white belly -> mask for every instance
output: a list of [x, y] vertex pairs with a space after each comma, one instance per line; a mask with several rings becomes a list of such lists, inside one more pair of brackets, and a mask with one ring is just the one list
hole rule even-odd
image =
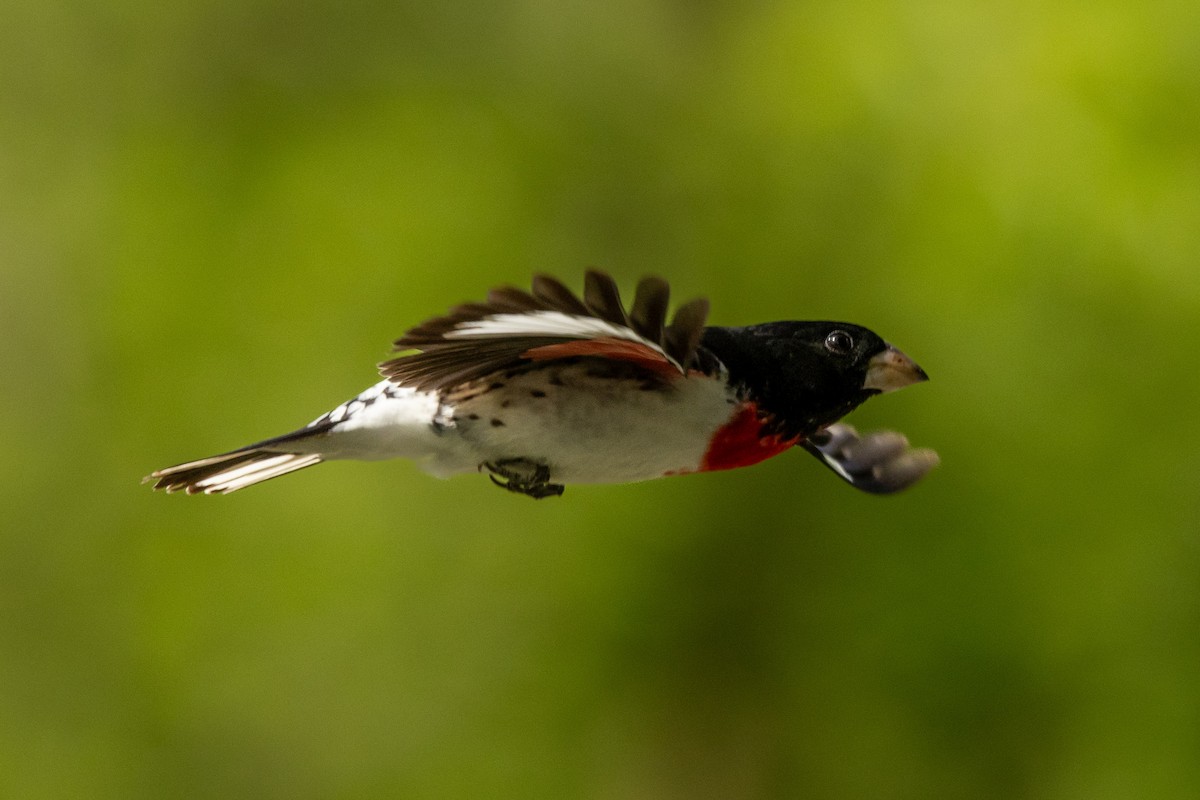
[[481, 462], [511, 459], [529, 459], [549, 466], [551, 481], [558, 483], [614, 483], [640, 481], [698, 469], [713, 432], [729, 419], [737, 403], [722, 381], [697, 376], [677, 379], [664, 387], [636, 378], [621, 379], [588, 373], [588, 364], [563, 365], [552, 382], [543, 370], [496, 380], [504, 385], [461, 400], [453, 408], [454, 429], [445, 435], [459, 435]]

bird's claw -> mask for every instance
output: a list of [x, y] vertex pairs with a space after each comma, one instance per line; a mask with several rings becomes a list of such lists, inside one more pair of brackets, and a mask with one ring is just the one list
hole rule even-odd
[[563, 495], [565, 486], [549, 482], [549, 469], [546, 465], [522, 458], [515, 458], [491, 462], [485, 462], [480, 465], [480, 470], [488, 470], [488, 477], [494, 484], [512, 492], [526, 495], [538, 499]]
[[904, 435], [891, 431], [881, 431], [861, 436], [852, 426], [838, 423], [827, 427], [808, 438], [801, 445], [852, 486], [868, 493], [889, 494], [902, 490], [916, 483], [941, 461], [936, 452], [929, 449], [912, 449]]

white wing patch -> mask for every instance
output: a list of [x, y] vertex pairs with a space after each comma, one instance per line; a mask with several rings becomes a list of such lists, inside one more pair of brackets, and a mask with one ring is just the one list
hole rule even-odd
[[478, 336], [562, 336], [574, 338], [588, 338], [603, 336], [632, 340], [657, 348], [655, 344], [640, 336], [631, 329], [596, 318], [571, 315], [555, 311], [538, 311], [525, 313], [504, 313], [490, 315], [479, 320], [464, 322], [444, 334], [445, 338], [462, 338]]
[[534, 312], [493, 314], [478, 320], [464, 322], [442, 335], [446, 339], [503, 338], [517, 336], [557, 336], [575, 339], [610, 338], [630, 341], [650, 349], [683, 372], [682, 366], [673, 358], [668, 355], [660, 345], [640, 335], [631, 328], [609, 322], [598, 318], [577, 316], [555, 311], [538, 311]]

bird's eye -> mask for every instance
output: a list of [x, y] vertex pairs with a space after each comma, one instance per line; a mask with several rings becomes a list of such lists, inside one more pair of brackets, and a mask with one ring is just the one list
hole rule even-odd
[[827, 335], [825, 342], [825, 347], [831, 352], [837, 355], [847, 355], [853, 350], [854, 342], [850, 334], [842, 330], [836, 330]]

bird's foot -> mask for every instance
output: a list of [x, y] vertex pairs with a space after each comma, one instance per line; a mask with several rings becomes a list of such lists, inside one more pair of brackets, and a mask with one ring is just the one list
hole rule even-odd
[[851, 426], [839, 422], [812, 435], [801, 445], [852, 486], [866, 492], [876, 494], [889, 494], [905, 489], [918, 481], [939, 464], [939, 457], [933, 450], [911, 448], [905, 436], [891, 431], [882, 431], [861, 435]]
[[480, 465], [480, 470], [488, 470], [490, 480], [495, 484], [512, 492], [526, 495], [538, 499], [563, 495], [565, 486], [549, 482], [549, 468], [545, 465], [522, 457], [491, 462], [485, 462]]

